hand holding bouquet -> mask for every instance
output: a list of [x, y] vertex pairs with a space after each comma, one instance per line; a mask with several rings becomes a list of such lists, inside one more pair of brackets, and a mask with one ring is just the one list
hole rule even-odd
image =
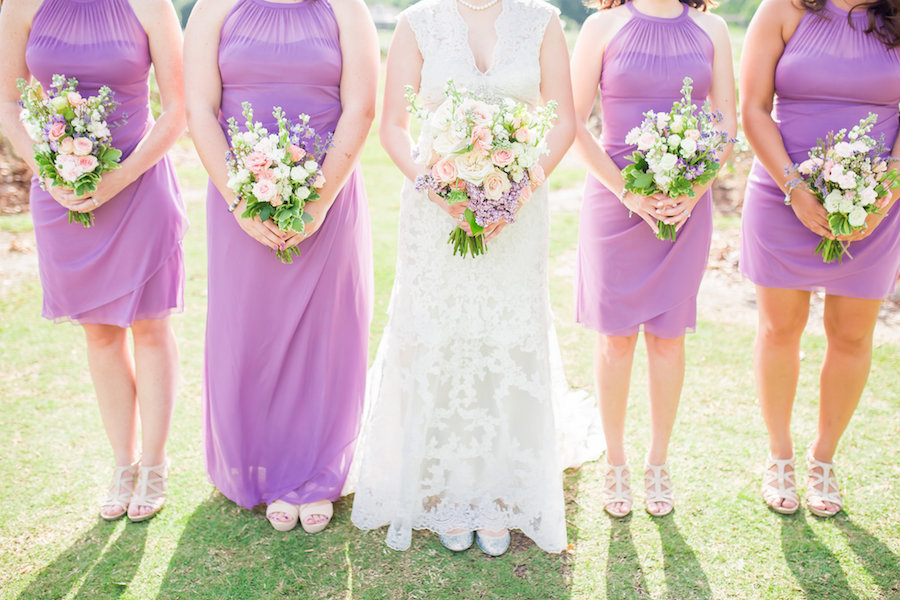
[[[828, 214], [827, 218], [832, 234], [836, 236], [845, 236], [866, 228], [866, 219], [869, 214], [879, 212], [878, 200], [900, 185], [900, 172], [889, 168], [889, 159], [882, 156], [888, 151], [882, 140], [876, 140], [867, 135], [877, 121], [877, 115], [871, 113], [849, 131], [842, 129], [836, 133], [831, 132], [813, 148], [808, 153], [809, 158], [798, 165], [794, 165], [787, 170], [798, 178], [790, 183], [791, 189], [802, 182], [823, 205]], [[822, 257], [824, 262], [842, 261], [848, 242], [822, 237], [814, 252]]]
[[[101, 87], [97, 95], [85, 98], [77, 90], [78, 80], [57, 74], [53, 76], [49, 93], [45, 93], [40, 83], [28, 84], [22, 79], [17, 80], [23, 109], [20, 118], [34, 143], [34, 157], [39, 169], [38, 176], [42, 182], [48, 180], [51, 185], [70, 189], [78, 196], [95, 191], [103, 174], [120, 167], [121, 151], [111, 146], [111, 130], [107, 119], [117, 105], [108, 86]], [[93, 220], [93, 212], [83, 213], [69, 210], [69, 222], [78, 222], [89, 228]]]
[[454, 254], [477, 256], [485, 252], [485, 228], [499, 222], [512, 223], [519, 208], [531, 195], [533, 186], [542, 184], [545, 176], [538, 162], [541, 155], [547, 152], [545, 138], [555, 116], [556, 103], [552, 101], [532, 114], [523, 104], [504, 99], [492, 102], [457, 87], [449, 80], [445, 91], [446, 99], [431, 113], [420, 107], [411, 87], [407, 86], [409, 109], [423, 124], [423, 134], [427, 142], [420, 156], [431, 172], [416, 178], [416, 190], [432, 190], [449, 204], [467, 202], [464, 218], [472, 234], [461, 227], [454, 228], [447, 241], [454, 247]]
[[[277, 132], [270, 133], [261, 123], [253, 121], [253, 110], [249, 102], [243, 102], [243, 113], [246, 123], [246, 131], [241, 131], [234, 118], [228, 119], [231, 148], [226, 158], [229, 177], [227, 185], [237, 197], [246, 201], [246, 207], [241, 218], [258, 218], [262, 221], [270, 220], [282, 231], [303, 233], [305, 224], [313, 221], [310, 214], [304, 210], [306, 203], [319, 199], [319, 189], [326, 183], [320, 165], [331, 143], [331, 134], [324, 140], [308, 125], [309, 115], [300, 114], [296, 123], [289, 122], [280, 107], [274, 108], [273, 115], [277, 121]], [[292, 255], [300, 256], [299, 248], [294, 246], [277, 250], [277, 256], [284, 263], [292, 263]]]
[[[659, 193], [675, 198], [682, 196], [695, 197], [693, 185], [706, 183], [714, 178], [720, 166], [718, 155], [724, 146], [733, 141], [727, 133], [716, 129], [715, 124], [723, 120], [722, 114], [711, 112], [708, 100], [700, 110], [691, 102], [692, 80], [687, 76], [683, 82], [681, 100], [675, 102], [669, 112], [647, 111], [640, 126], [633, 128], [624, 139], [627, 143], [638, 147], [627, 159], [632, 162], [622, 170], [626, 190], [644, 196], [650, 196]], [[676, 241], [675, 227], [660, 220], [657, 224], [657, 239]]]

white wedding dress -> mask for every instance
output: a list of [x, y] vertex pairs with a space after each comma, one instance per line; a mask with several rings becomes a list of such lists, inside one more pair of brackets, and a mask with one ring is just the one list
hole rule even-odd
[[[516, 217], [490, 244], [485, 254], [474, 258], [454, 256], [447, 239], [456, 222], [405, 181], [400, 212], [398, 260], [387, 325], [369, 376], [366, 414], [356, 453], [353, 483], [356, 492], [351, 519], [362, 530], [389, 525], [386, 543], [398, 551], [410, 547], [411, 529], [427, 529], [441, 534], [453, 529], [519, 529], [546, 551], [559, 552], [567, 547], [561, 470], [602, 454], [603, 439], [596, 407], [587, 393], [570, 393], [564, 378], [550, 308], [548, 286], [549, 214], [546, 184], [536, 192]], [[455, 0], [423, 0], [404, 11], [424, 59], [419, 96], [427, 109], [441, 103], [446, 81], [482, 94], [507, 96], [535, 107], [540, 101], [540, 47], [549, 19], [556, 18], [556, 9], [539, 0], [505, 0], [495, 25], [498, 38], [491, 67], [484, 74], [477, 69], [469, 46], [467, 26], [459, 14]]]

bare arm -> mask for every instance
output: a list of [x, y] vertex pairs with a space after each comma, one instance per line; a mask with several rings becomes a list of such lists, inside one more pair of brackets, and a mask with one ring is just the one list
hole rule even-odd
[[39, 170], [33, 158], [32, 141], [19, 119], [21, 109], [17, 103], [20, 97], [16, 84], [18, 78], [29, 80], [31, 76], [26, 66], [25, 55], [32, 19], [39, 5], [37, 0], [5, 0], [3, 9], [0, 13], [0, 54], [3, 58], [0, 62], [0, 127], [15, 151], [26, 163], [34, 175], [38, 176]]
[[558, 104], [557, 112], [558, 117], [547, 137], [549, 153], [543, 157], [540, 163], [544, 171], [548, 175], [558, 164], [572, 144], [575, 134], [575, 115], [570, 74], [568, 49], [559, 19], [552, 15], [545, 31], [540, 54], [541, 76], [541, 96], [545, 102], [555, 100]]
[[89, 194], [76, 210], [85, 211], [93, 210], [96, 206], [90, 199], [95, 199], [98, 205], [107, 202], [162, 159], [184, 130], [186, 122], [184, 114], [184, 94], [182, 72], [182, 39], [180, 25], [172, 3], [165, 0], [130, 0], [136, 15], [147, 33], [152, 63], [160, 94], [162, 113], [131, 154], [121, 164], [120, 168], [104, 174], [96, 191]]
[[[198, 153], [213, 183], [224, 198], [221, 209], [225, 211], [235, 198], [233, 193], [227, 186], [228, 179], [226, 161], [229, 144], [218, 122], [218, 115], [221, 103], [222, 83], [218, 65], [218, 52], [220, 40], [220, 31], [225, 18], [236, 0], [200, 0], [193, 9], [185, 34], [185, 53], [184, 72], [185, 80], [191, 82], [186, 91], [186, 101], [188, 125]], [[285, 238], [270, 221], [262, 222], [258, 219], [244, 219], [240, 216], [246, 203], [242, 200], [233, 213], [241, 228], [249, 235], [273, 250], [282, 247]]]
[[[312, 234], [324, 221], [328, 211], [356, 165], [359, 154], [366, 139], [374, 117], [380, 58], [376, 32], [367, 8], [361, 0], [331, 0], [339, 26], [342, 63], [340, 90], [342, 113], [337, 123], [333, 137], [333, 143], [321, 167], [326, 181], [320, 192], [320, 198], [306, 206], [314, 221], [306, 226], [306, 235]], [[289, 238], [289, 245], [294, 245], [303, 239], [299, 236]]]
[[[803, 14], [802, 10], [795, 7], [790, 0], [764, 0], [751, 21], [745, 39], [740, 70], [740, 90], [742, 105], [742, 126], [753, 151], [780, 189], [787, 191], [789, 182], [792, 178], [784, 170], [792, 163], [771, 113], [773, 107], [775, 71], [787, 41], [796, 29]], [[805, 186], [797, 186], [790, 194], [792, 207], [799, 220], [814, 233], [831, 238], [826, 211]]]

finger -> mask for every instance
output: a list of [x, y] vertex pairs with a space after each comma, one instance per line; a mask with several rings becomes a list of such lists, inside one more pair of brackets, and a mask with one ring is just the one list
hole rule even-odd
[[489, 241], [495, 238], [500, 232], [506, 224], [503, 222], [498, 222], [497, 226], [493, 227], [490, 232], [485, 231], [485, 241]]
[[262, 221], [256, 216], [256, 221], [264, 227], [270, 231], [280, 240], [284, 240], [288, 235], [288, 233], [280, 229], [275, 223], [268, 219], [266, 221]]
[[251, 233], [257, 240], [273, 249], [278, 249], [285, 243], [278, 235], [258, 221], [251, 221]]
[[635, 211], [635, 213], [643, 219], [650, 227], [654, 234], [658, 231], [658, 227], [657, 222], [651, 215], [646, 212], [642, 210]]

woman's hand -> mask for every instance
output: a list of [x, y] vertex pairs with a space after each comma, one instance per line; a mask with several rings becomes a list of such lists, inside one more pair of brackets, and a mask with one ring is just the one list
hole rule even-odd
[[285, 245], [284, 233], [279, 230], [271, 220], [261, 221], [258, 216], [251, 218], [243, 218], [242, 215], [246, 207], [246, 200], [241, 200], [233, 212], [233, 216], [242, 230], [255, 240], [273, 250], [284, 249]]
[[128, 185], [130, 180], [122, 174], [120, 170], [115, 170], [104, 174], [99, 183], [96, 190], [92, 192], [88, 192], [79, 198], [80, 202], [75, 206], [68, 207], [72, 210], [83, 213], [93, 211], [111, 200], [124, 189]]
[[808, 189], [801, 185], [792, 189], [790, 193], [790, 205], [795, 214], [804, 226], [814, 233], [828, 239], [836, 239], [831, 231], [827, 216], [827, 212], [820, 202], [816, 198]]
[[848, 235], [836, 236], [835, 239], [842, 241], [850, 242], [860, 240], [872, 234], [874, 230], [883, 220], [887, 215], [887, 211], [883, 209], [878, 212], [868, 214], [866, 220], [866, 226], [862, 229], [855, 231]]
[[435, 203], [440, 208], [446, 212], [452, 217], [456, 224], [470, 235], [472, 235], [470, 226], [465, 218], [465, 214], [467, 207], [467, 203], [463, 202], [448, 204], [446, 200], [433, 191], [435, 190], [429, 188], [427, 192], [429, 200]]
[[318, 231], [323, 226], [329, 210], [333, 203], [333, 200], [327, 201], [321, 197], [316, 200], [308, 202], [304, 207], [304, 211], [310, 215], [313, 220], [305, 224], [303, 232], [289, 231], [285, 232], [279, 230], [280, 234], [284, 237], [285, 248], [295, 247]]
[[[44, 186], [54, 200], [66, 209], [79, 212], [86, 212], [94, 208], [93, 202], [89, 199], [75, 195], [74, 191], [70, 189], [52, 185], [49, 179], [44, 179]], [[86, 203], [89, 208], [81, 210]]]
[[658, 229], [656, 211], [662, 207], [668, 206], [668, 203], [663, 203], [655, 197], [648, 197], [629, 191], [625, 191], [621, 199], [622, 204], [632, 213], [636, 214], [648, 224], [655, 235]]
[[663, 194], [656, 194], [652, 197], [657, 203], [655, 211], [656, 218], [666, 224], [675, 226], [675, 232], [679, 231], [683, 227], [702, 195], [696, 194], [693, 197], [684, 195], [675, 198], [671, 198]]

